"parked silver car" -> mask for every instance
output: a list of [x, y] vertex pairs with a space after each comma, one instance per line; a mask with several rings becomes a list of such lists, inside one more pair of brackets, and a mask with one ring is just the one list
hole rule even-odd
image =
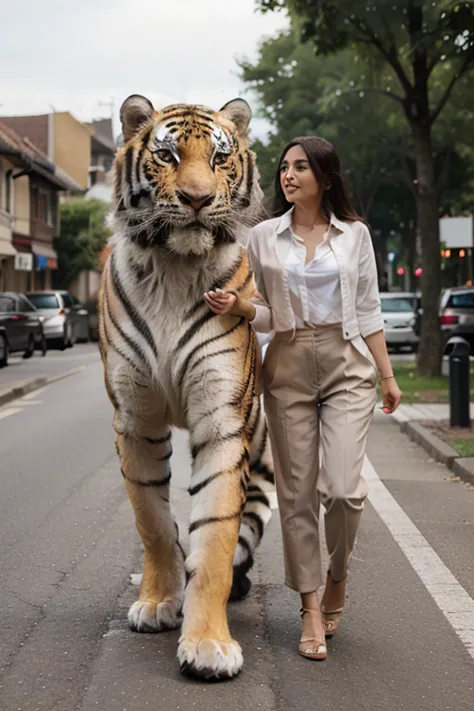
[[449, 339], [455, 336], [459, 336], [465, 339], [470, 344], [471, 354], [474, 355], [474, 287], [454, 287], [443, 290], [440, 301], [440, 321], [445, 347], [445, 352], [448, 353], [450, 349]]
[[88, 340], [88, 313], [79, 301], [63, 290], [55, 291], [27, 292], [27, 297], [36, 307], [41, 315], [45, 317], [44, 324], [44, 331], [47, 341], [63, 350], [68, 347], [72, 347], [77, 340]]
[[416, 297], [415, 293], [407, 292], [384, 292], [380, 294], [382, 315], [384, 320], [384, 332], [387, 345], [397, 351], [403, 347], [409, 347], [413, 352], [417, 349], [419, 341], [419, 337], [415, 331], [416, 315]]

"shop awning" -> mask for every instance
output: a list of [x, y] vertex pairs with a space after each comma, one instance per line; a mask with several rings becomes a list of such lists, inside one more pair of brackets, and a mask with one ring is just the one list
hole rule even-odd
[[0, 258], [5, 257], [10, 257], [16, 255], [17, 251], [10, 241], [5, 239], [0, 239]]
[[31, 246], [32, 251], [36, 256], [43, 257], [56, 260], [57, 258], [57, 254], [55, 250], [49, 245], [36, 241], [32, 241]]

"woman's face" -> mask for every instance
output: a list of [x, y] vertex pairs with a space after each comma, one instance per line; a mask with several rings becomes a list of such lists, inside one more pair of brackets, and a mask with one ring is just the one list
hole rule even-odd
[[295, 145], [288, 150], [284, 157], [280, 167], [280, 183], [286, 199], [289, 203], [319, 203], [322, 192], [321, 187], [314, 174], [310, 166], [304, 149], [299, 145]]

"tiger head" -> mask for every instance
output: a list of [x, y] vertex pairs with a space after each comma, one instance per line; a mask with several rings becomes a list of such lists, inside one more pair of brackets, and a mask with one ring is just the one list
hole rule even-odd
[[132, 94], [123, 104], [120, 113], [124, 141], [115, 158], [115, 192], [114, 221], [119, 224], [121, 234], [144, 249], [163, 246], [169, 251], [186, 256], [208, 254], [215, 246], [236, 241], [240, 229], [253, 223], [260, 214], [262, 193], [259, 186], [254, 154], [249, 149], [248, 127], [251, 117], [250, 107], [243, 99], [230, 101], [218, 112], [196, 105], [177, 104], [157, 111], [146, 97]]

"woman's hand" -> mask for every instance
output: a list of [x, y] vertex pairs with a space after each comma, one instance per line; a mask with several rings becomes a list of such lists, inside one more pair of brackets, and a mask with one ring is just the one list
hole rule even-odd
[[245, 317], [251, 321], [255, 316], [255, 307], [251, 302], [231, 292], [225, 292], [220, 289], [204, 293], [204, 299], [212, 311], [219, 315], [223, 315], [228, 314]]
[[224, 315], [231, 312], [232, 308], [236, 305], [237, 298], [235, 294], [228, 292], [224, 292], [217, 288], [215, 291], [211, 291], [204, 293], [204, 298], [210, 309], [215, 313], [220, 315]]
[[382, 409], [385, 414], [392, 414], [397, 408], [400, 403], [403, 394], [399, 388], [394, 377], [391, 377], [382, 379], [380, 385], [381, 391], [383, 398], [383, 407]]

